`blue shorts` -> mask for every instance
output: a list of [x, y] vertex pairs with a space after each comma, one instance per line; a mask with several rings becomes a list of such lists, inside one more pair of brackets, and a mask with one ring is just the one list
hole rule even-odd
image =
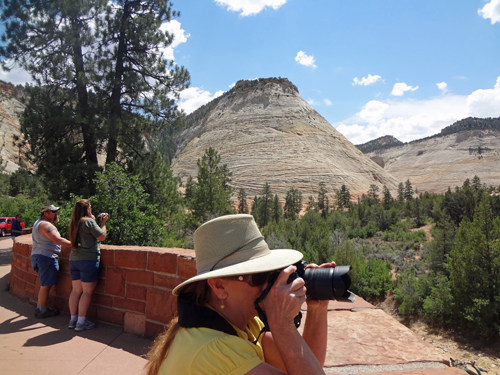
[[31, 255], [31, 260], [32, 268], [38, 273], [40, 281], [40, 286], [51, 286], [57, 284], [59, 267], [58, 259], [56, 258], [46, 256], [37, 254], [33, 254], [35, 255]]
[[99, 262], [94, 261], [82, 260], [69, 260], [70, 272], [72, 280], [80, 280], [83, 282], [94, 282], [98, 281], [99, 277]]

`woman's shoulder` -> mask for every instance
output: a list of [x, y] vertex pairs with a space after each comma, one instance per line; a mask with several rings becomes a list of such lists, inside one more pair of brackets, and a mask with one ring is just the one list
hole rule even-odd
[[[259, 348], [247, 340], [245, 340], [238, 336], [232, 335], [219, 331], [207, 328], [187, 328], [178, 332], [168, 355], [167, 360], [174, 366], [189, 363], [191, 370], [198, 369], [195, 373], [220, 374], [232, 373], [238, 369], [243, 370], [241, 374], [245, 373], [263, 361], [263, 355], [259, 355]], [[217, 358], [216, 362], [213, 358]]]
[[90, 217], [85, 217], [84, 219], [83, 217], [82, 223], [87, 226], [97, 226], [97, 224], [95, 220]]

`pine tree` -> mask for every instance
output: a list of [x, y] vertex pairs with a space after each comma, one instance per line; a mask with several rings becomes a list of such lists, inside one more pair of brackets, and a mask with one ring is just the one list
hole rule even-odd
[[455, 245], [450, 254], [450, 279], [452, 286], [452, 291], [458, 310], [467, 324], [476, 331], [485, 336], [500, 332], [500, 217], [495, 217], [492, 212], [490, 195], [483, 194], [480, 204], [475, 214], [472, 222], [465, 217], [461, 224], [455, 240]]
[[373, 184], [372, 183], [369, 187], [368, 194], [369, 204], [373, 204], [377, 203], [379, 199], [378, 196], [379, 188], [377, 185]]
[[227, 170], [227, 165], [220, 165], [221, 159], [217, 152], [211, 147], [205, 151], [205, 154], [197, 161], [198, 169], [197, 182], [194, 189], [193, 206], [193, 213], [196, 218], [201, 219], [208, 214], [218, 216], [224, 215], [232, 212], [232, 189], [229, 184], [231, 180], [232, 173]]
[[407, 201], [413, 199], [414, 192], [413, 189], [412, 185], [409, 179], [405, 182], [404, 191], [404, 199]]
[[316, 204], [314, 200], [314, 198], [311, 194], [311, 196], [309, 196], [308, 201], [306, 207], [306, 211], [313, 210], [317, 209], [316, 208]]
[[238, 205], [238, 213], [241, 214], [248, 214], [249, 212], [247, 201], [247, 197], [246, 192], [244, 188], [240, 188], [239, 191], [238, 196], [237, 198], [239, 202]]
[[325, 209], [325, 200], [327, 200], [327, 192], [324, 181], [319, 183], [318, 200], [317, 205], [319, 210], [322, 211]]
[[405, 193], [404, 186], [404, 185], [401, 181], [398, 185], [398, 192], [397, 199], [399, 204], [400, 204], [404, 203], [405, 199], [404, 191]]
[[351, 202], [351, 197], [350, 192], [347, 187], [343, 184], [340, 189], [336, 191], [337, 206], [339, 210], [350, 207]]
[[283, 209], [280, 202], [278, 195], [276, 194], [274, 197], [271, 212], [271, 220], [277, 223], [278, 222], [282, 219], [283, 215]]
[[257, 223], [261, 228], [265, 226], [270, 222], [272, 218], [272, 214], [273, 196], [270, 185], [266, 182], [263, 187], [261, 192], [261, 196], [259, 202], [258, 208]]
[[392, 195], [386, 185], [384, 185], [383, 188], [382, 192], [383, 196], [383, 201], [384, 207], [386, 210], [389, 209], [393, 201]]
[[300, 212], [302, 209], [302, 193], [298, 189], [290, 188], [287, 192], [285, 200], [284, 213], [286, 219], [295, 220], [299, 217]]
[[[130, 0], [118, 0], [111, 3], [103, 0], [91, 0], [80, 2], [33, 0], [5, 0], [1, 19], [6, 27], [2, 38], [4, 46], [0, 48], [4, 68], [19, 66], [30, 73], [36, 84], [27, 88], [29, 100], [21, 121], [21, 129], [30, 146], [32, 160], [39, 168], [38, 173], [68, 188], [58, 193], [56, 187], [50, 187], [55, 198], [68, 197], [69, 193], [88, 194], [93, 191], [93, 177], [98, 170], [97, 155], [105, 152], [107, 164], [114, 161], [125, 162], [141, 157], [148, 152], [144, 144], [145, 134], [153, 135], [178, 118], [175, 100], [181, 90], [188, 86], [189, 80], [187, 71], [164, 58], [161, 51], [172, 43], [172, 35], [162, 31], [162, 25], [178, 15], [167, 0], [152, 0], [145, 2]], [[50, 144], [50, 150], [43, 149]]]

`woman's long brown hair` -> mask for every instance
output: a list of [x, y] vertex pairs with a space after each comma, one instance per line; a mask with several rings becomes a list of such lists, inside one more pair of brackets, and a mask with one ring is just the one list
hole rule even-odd
[[70, 223], [69, 230], [69, 238], [73, 249], [77, 249], [78, 245], [77, 244], [77, 237], [80, 224], [82, 220], [88, 217], [88, 209], [90, 206], [90, 201], [87, 199], [80, 199], [76, 204], [72, 213], [72, 219]]
[[[158, 336], [147, 356], [148, 360], [145, 366], [145, 375], [158, 375], [162, 363], [165, 359], [178, 331], [182, 328], [178, 322], [178, 317], [174, 317], [171, 321], [167, 330]], [[208, 301], [210, 289], [206, 281], [199, 281], [186, 285], [183, 289], [183, 294], [187, 294], [189, 299], [193, 300], [197, 305], [204, 306]]]

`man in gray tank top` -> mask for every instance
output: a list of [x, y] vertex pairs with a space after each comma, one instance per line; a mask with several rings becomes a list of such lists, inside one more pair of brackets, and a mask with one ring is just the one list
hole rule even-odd
[[48, 308], [47, 305], [50, 288], [57, 283], [59, 267], [58, 258], [61, 251], [61, 245], [71, 246], [71, 242], [61, 237], [57, 229], [52, 223], [58, 222], [58, 212], [60, 208], [53, 205], [45, 205], [41, 211], [41, 218], [34, 223], [32, 230], [32, 235], [33, 243], [31, 257], [32, 268], [38, 273], [41, 285], [39, 290], [37, 307], [35, 311], [35, 317], [40, 318], [44, 318], [54, 316], [59, 314], [59, 310]]

